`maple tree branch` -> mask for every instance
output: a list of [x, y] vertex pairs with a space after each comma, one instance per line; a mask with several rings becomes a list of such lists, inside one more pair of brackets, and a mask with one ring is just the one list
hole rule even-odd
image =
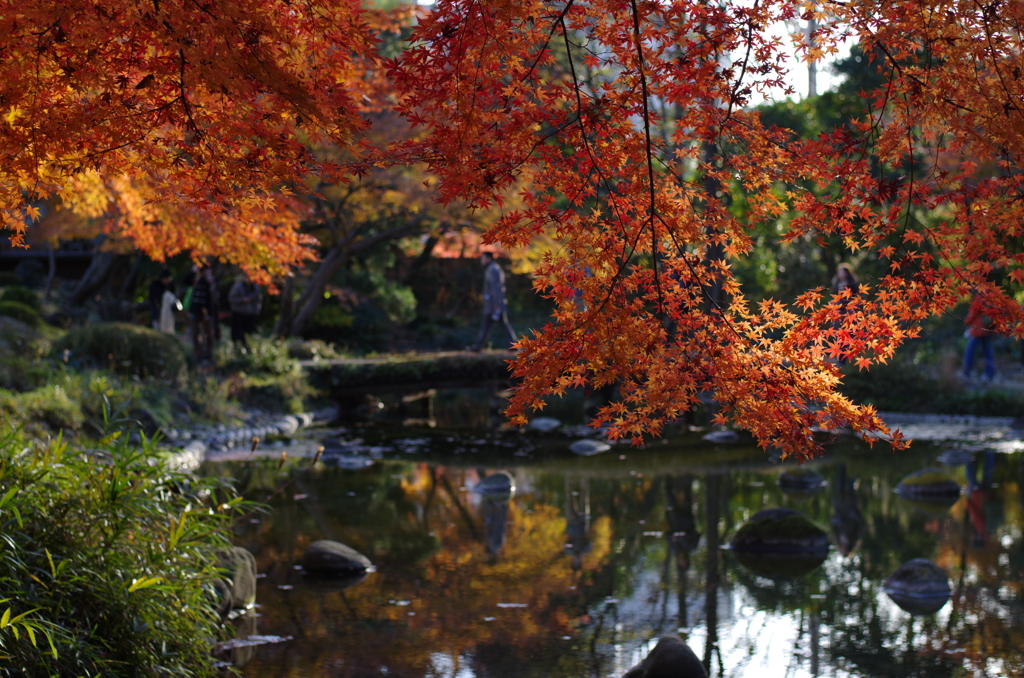
[[649, 219], [651, 231], [652, 255], [652, 266], [658, 297], [658, 306], [657, 317], [663, 321], [664, 307], [664, 297], [659, 275], [657, 234], [655, 219], [657, 215], [656, 206], [656, 193], [650, 125], [650, 117], [648, 103], [649, 96], [639, 22], [639, 15], [636, 0], [630, 0], [632, 9], [634, 39], [636, 44], [640, 81], [642, 94], [644, 131], [645, 137], [647, 169], [648, 173], [650, 206]]

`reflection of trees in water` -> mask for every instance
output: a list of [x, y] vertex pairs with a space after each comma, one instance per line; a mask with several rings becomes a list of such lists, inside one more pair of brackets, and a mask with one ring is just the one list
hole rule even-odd
[[[424, 466], [403, 468], [406, 474], [395, 474], [395, 466], [371, 474], [325, 473], [308, 479], [308, 490], [318, 504], [313, 512], [293, 500], [275, 507], [274, 522], [263, 528], [257, 551], [260, 572], [270, 571], [260, 588], [261, 631], [296, 636], [286, 645], [261, 647], [258, 658], [247, 667], [246, 674], [279, 673], [272, 665], [282, 663], [308, 675], [378, 675], [383, 664], [391, 676], [428, 676], [439, 660], [435, 653], [443, 647], [450, 665], [470, 660], [478, 675], [506, 676], [510, 667], [521, 670], [531, 661], [557, 663], [574, 623], [564, 603], [577, 579], [598, 567], [610, 551], [610, 521], [606, 516], [590, 521], [590, 548], [576, 572], [563, 551], [567, 524], [558, 507], [538, 501], [497, 502], [482, 498], [479, 514], [469, 509], [462, 470]], [[371, 557], [379, 571], [349, 590], [323, 595], [310, 593], [290, 565], [299, 561], [306, 545], [325, 530]], [[436, 545], [420, 553], [404, 544], [420, 544], [425, 538]], [[363, 515], [353, 517], [348, 510], [358, 504]], [[290, 591], [277, 588], [281, 584], [295, 586]], [[498, 607], [503, 602], [526, 607]], [[367, 496], [350, 498], [350, 490]], [[570, 666], [564, 675], [578, 674]]]
[[830, 523], [832, 527], [836, 547], [843, 556], [849, 556], [856, 548], [863, 534], [865, 522], [859, 507], [856, 489], [856, 481], [846, 475], [846, 464], [840, 461], [836, 466], [832, 496], [832, 505], [833, 513]]
[[[1021, 539], [1020, 455], [996, 455], [990, 501], [999, 501], [1006, 517], [998, 524], [988, 520], [984, 547], [975, 546], [966, 497], [946, 515], [924, 515], [892, 495], [893, 485], [923, 462], [899, 459], [871, 474], [864, 460], [843, 458], [834, 483], [815, 500], [794, 504], [820, 524], [832, 522], [837, 543], [844, 533], [854, 552], [847, 559], [834, 554], [822, 569], [797, 582], [774, 582], [752, 575], [719, 550], [735, 524], [764, 507], [794, 505], [774, 484], [773, 474], [754, 470], [654, 477], [648, 474], [607, 476], [535, 471], [530, 479], [534, 492], [502, 506], [469, 503], [461, 470], [423, 465], [385, 465], [363, 472], [323, 472], [304, 478], [301, 492], [316, 498], [315, 512], [293, 499], [275, 501], [275, 516], [241, 535], [242, 542], [258, 550], [260, 571], [271, 574], [260, 587], [260, 632], [297, 636], [286, 645], [261, 647], [245, 674], [283, 673], [266, 660], [276, 656], [296, 673], [348, 676], [378, 674], [383, 663], [391, 675], [423, 677], [436, 668], [439, 648], [448, 654], [447, 668], [466, 662], [477, 675], [608, 676], [649, 638], [684, 627], [694, 632], [694, 649], [716, 677], [728, 668], [733, 639], [754, 645], [756, 629], [741, 632], [728, 607], [735, 592], [799, 633], [791, 660], [814, 673], [827, 664], [857, 675], [953, 676], [964, 662], [978, 675], [999, 665], [1024, 667], [1024, 608], [1021, 584], [1024, 544]], [[325, 596], [307, 595], [292, 567], [309, 541], [328, 535], [362, 550], [381, 570], [353, 589]], [[955, 591], [951, 604], [937, 618], [913, 619], [890, 604], [879, 585], [899, 564], [916, 556], [931, 557], [950, 573]], [[528, 608], [497, 608], [497, 602], [528, 604]], [[295, 584], [293, 591], [279, 591], [277, 584]], [[856, 488], [843, 474], [861, 478]], [[387, 602], [409, 600], [407, 607]]]

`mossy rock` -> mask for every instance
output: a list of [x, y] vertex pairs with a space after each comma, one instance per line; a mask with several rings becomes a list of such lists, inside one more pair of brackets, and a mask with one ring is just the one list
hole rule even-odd
[[828, 534], [806, 516], [794, 510], [785, 508], [775, 508], [760, 511], [738, 529], [731, 542], [731, 547], [734, 551], [788, 553], [827, 552], [830, 544]]
[[905, 477], [896, 487], [896, 492], [904, 498], [918, 500], [929, 500], [954, 499], [960, 496], [961, 490], [959, 483], [939, 468], [935, 467], [927, 467]]
[[187, 358], [183, 346], [174, 336], [139, 325], [123, 323], [96, 323], [72, 329], [52, 346], [52, 355], [59, 358], [66, 350], [79, 360], [85, 358], [104, 368], [123, 374], [135, 375], [141, 378], [166, 380], [178, 385], [184, 385], [187, 375]]
[[784, 492], [807, 493], [811, 493], [816, 492], [824, 487], [825, 480], [819, 473], [812, 469], [805, 466], [799, 466], [783, 471], [778, 478], [778, 485]]
[[15, 302], [23, 304], [38, 312], [41, 307], [41, 302], [38, 294], [30, 288], [19, 285], [13, 286], [5, 287], [0, 295], [0, 301], [7, 302]]
[[40, 317], [36, 310], [29, 306], [20, 302], [14, 301], [6, 301], [0, 300], [0, 315], [10, 317], [22, 322], [31, 327], [36, 328], [40, 323]]
[[915, 558], [901, 565], [883, 584], [883, 589], [898, 606], [914, 615], [925, 616], [935, 614], [945, 605], [951, 594], [948, 578], [944, 570], [931, 561], [923, 558]]

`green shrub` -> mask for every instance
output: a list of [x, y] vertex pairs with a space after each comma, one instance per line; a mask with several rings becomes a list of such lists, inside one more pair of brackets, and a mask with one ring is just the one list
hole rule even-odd
[[0, 612], [9, 610], [8, 620], [22, 616], [0, 630], [0, 675], [37, 676], [217, 676], [210, 645], [229, 633], [217, 616], [212, 591], [218, 573], [214, 566], [214, 551], [228, 544], [231, 522], [242, 506], [225, 483], [213, 479], [198, 480], [151, 462], [153, 451], [147, 447], [132, 449], [121, 438], [104, 441], [88, 453], [73, 451], [59, 440], [35, 444], [10, 433], [0, 439], [0, 531], [5, 536], [0, 561]]
[[38, 294], [30, 288], [18, 285], [6, 287], [0, 295], [0, 301], [23, 303], [37, 312], [41, 309], [41, 302]]
[[29, 425], [33, 429], [37, 425], [44, 425], [55, 432], [63, 430], [76, 430], [81, 427], [84, 417], [79, 403], [70, 398], [66, 390], [58, 385], [50, 385], [22, 393], [11, 393], [0, 389], [0, 411], [7, 422], [19, 425]]
[[122, 374], [128, 374], [140, 377], [167, 380], [177, 385], [184, 385], [187, 375], [187, 359], [185, 351], [179, 340], [172, 335], [159, 332], [143, 326], [124, 323], [97, 323], [71, 329], [66, 335], [53, 344], [52, 355], [59, 357], [67, 351], [78, 360], [92, 361], [98, 366]]
[[0, 388], [22, 392], [37, 388], [47, 383], [53, 372], [52, 367], [42, 360], [32, 360], [11, 351], [0, 349]]
[[289, 356], [289, 345], [283, 341], [251, 335], [246, 346], [241, 346], [233, 342], [221, 342], [215, 349], [215, 362], [218, 367], [234, 372], [244, 372], [248, 374], [272, 374], [281, 375], [294, 371], [298, 364]]
[[40, 317], [36, 310], [29, 306], [23, 303], [15, 301], [4, 301], [0, 300], [0, 315], [6, 316], [20, 321], [31, 327], [37, 327], [40, 323]]
[[0, 287], [5, 287], [18, 285], [22, 285], [21, 278], [16, 273], [9, 271], [0, 272]]

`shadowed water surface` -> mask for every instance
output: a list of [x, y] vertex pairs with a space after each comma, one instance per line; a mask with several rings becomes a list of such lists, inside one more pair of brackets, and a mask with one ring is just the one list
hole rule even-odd
[[[714, 676], [1010, 676], [1024, 673], [1024, 543], [1021, 532], [1021, 453], [997, 454], [974, 453], [978, 467], [945, 467], [964, 486], [972, 473], [980, 486], [951, 505], [907, 502], [892, 491], [903, 476], [936, 462], [944, 447], [922, 444], [896, 456], [881, 444], [872, 449], [850, 438], [841, 439], [812, 467], [828, 481], [818, 493], [782, 492], [776, 480], [788, 464], [771, 464], [764, 452], [743, 444], [713, 448], [691, 433], [640, 450], [620, 445], [589, 459], [568, 453], [569, 436], [489, 431], [417, 431], [379, 425], [322, 434], [378, 461], [356, 471], [296, 459], [279, 471], [277, 458], [208, 464], [208, 473], [235, 476], [247, 497], [263, 501], [284, 482], [287, 488], [269, 500], [272, 512], [239, 525], [235, 542], [255, 553], [259, 571], [258, 616], [242, 633], [287, 639], [246, 646], [235, 658], [244, 676], [561, 677], [621, 676], [665, 633], [680, 633]], [[797, 508], [828, 532], [833, 545], [821, 566], [814, 562], [748, 562], [725, 548], [738, 527], [762, 508]], [[931, 559], [948, 573], [953, 596], [935, 615], [915, 616], [899, 608], [883, 590], [883, 583], [903, 562], [918, 557]], [[297, 567], [307, 546], [320, 538], [341, 541], [369, 556], [378, 570], [358, 582], [308, 581]], [[515, 476], [516, 492], [510, 501], [483, 497], [471, 489], [483, 476], [503, 469]]]

